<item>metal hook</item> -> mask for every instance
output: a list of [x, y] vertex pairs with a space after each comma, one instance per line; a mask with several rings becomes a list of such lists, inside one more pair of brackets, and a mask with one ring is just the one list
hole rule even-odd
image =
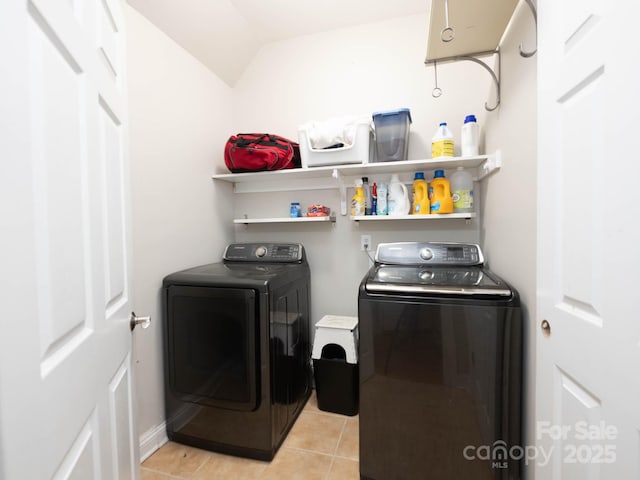
[[448, 0], [445, 0], [445, 28], [441, 32], [441, 40], [446, 43], [451, 42], [455, 37], [455, 33], [453, 27], [450, 26], [449, 21], [449, 15]]
[[522, 57], [527, 58], [531, 57], [537, 53], [537, 13], [536, 9], [531, 0], [524, 0], [529, 6], [532, 12], [534, 19], [536, 27], [536, 47], [533, 51], [529, 52], [525, 51], [522, 44], [519, 45], [519, 52]]
[[435, 82], [435, 86], [433, 90], [432, 91], [432, 95], [435, 99], [436, 98], [440, 97], [442, 94], [442, 90], [438, 87], [437, 70], [437, 63], [438, 62], [434, 61], [434, 68]]

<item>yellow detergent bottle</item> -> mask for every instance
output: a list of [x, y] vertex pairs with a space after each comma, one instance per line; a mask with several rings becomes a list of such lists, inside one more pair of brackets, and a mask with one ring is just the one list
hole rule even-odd
[[424, 172], [415, 172], [413, 186], [413, 195], [412, 214], [430, 214], [430, 203], [428, 195], [428, 187], [424, 176]]
[[351, 205], [351, 216], [358, 216], [365, 215], [365, 206], [366, 200], [365, 195], [363, 189], [363, 184], [361, 179], [356, 182], [356, 192], [352, 198]]
[[445, 177], [444, 170], [435, 170], [434, 174], [434, 178], [430, 184], [429, 190], [430, 194], [430, 210], [431, 214], [444, 214], [453, 213], [453, 199], [452, 199], [450, 182]]

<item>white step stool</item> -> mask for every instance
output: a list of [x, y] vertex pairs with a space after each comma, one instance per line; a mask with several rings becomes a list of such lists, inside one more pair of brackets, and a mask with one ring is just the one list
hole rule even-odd
[[326, 315], [315, 324], [315, 334], [312, 353], [312, 359], [322, 359], [322, 350], [326, 345], [333, 344], [340, 346], [344, 349], [346, 356], [346, 363], [353, 364], [358, 364], [357, 354], [358, 336], [358, 317], [344, 316]]

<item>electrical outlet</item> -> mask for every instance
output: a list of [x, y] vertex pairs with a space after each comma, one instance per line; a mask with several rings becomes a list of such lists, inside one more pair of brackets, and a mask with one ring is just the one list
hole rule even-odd
[[372, 249], [372, 240], [371, 235], [366, 234], [368, 235], [361, 235], [360, 250], [363, 251], [371, 251]]

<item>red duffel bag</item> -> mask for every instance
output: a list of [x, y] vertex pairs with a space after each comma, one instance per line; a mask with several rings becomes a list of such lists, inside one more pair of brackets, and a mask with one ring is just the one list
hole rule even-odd
[[225, 146], [224, 157], [227, 168], [233, 173], [277, 170], [297, 167], [301, 166], [299, 148], [299, 144], [280, 136], [266, 133], [240, 133], [229, 138]]

